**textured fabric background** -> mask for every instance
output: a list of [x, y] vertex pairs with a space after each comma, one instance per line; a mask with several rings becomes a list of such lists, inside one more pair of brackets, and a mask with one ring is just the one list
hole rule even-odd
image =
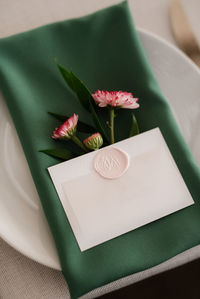
[[[69, 295], [66, 284], [61, 273], [38, 264], [23, 256], [17, 252], [1, 240], [0, 245], [0, 298], [6, 299], [31, 298], [68, 298]], [[15, 2], [11, 0], [1, 0], [0, 7], [1, 26], [0, 31], [0, 37], [6, 36], [37, 27], [44, 24], [55, 21], [83, 15], [104, 7], [119, 2], [114, 0], [104, 1], [91, 0], [79, 1], [73, 1], [61, 0], [58, 2], [54, 0], [37, 1], [30, 1], [20, 0]], [[167, 39], [171, 42], [175, 43], [169, 25], [168, 10], [169, 0], [153, 0], [149, 1], [141, 0], [131, 0], [130, 4], [136, 25], [158, 34]], [[141, 273], [135, 278], [131, 277], [126, 281], [114, 284], [115, 287], [120, 287], [129, 283], [143, 279], [148, 276], [181, 264], [189, 261], [199, 256], [200, 249], [197, 247], [182, 255], [182, 257], [175, 257], [171, 262], [167, 262], [164, 267], [158, 266], [156, 270], [149, 270], [148, 273]], [[187, 2], [183, 1], [195, 31], [197, 22], [197, 13], [199, 6], [199, 0], [190, 0], [190, 7]]]

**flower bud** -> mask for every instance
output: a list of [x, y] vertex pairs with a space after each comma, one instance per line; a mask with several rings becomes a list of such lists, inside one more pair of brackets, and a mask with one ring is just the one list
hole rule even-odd
[[100, 133], [96, 133], [83, 140], [84, 145], [89, 149], [92, 150], [98, 150], [103, 144], [103, 139]]

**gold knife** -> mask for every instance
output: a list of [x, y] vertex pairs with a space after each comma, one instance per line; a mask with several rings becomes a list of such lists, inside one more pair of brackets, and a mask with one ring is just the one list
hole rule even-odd
[[174, 35], [181, 49], [200, 67], [200, 46], [199, 46], [188, 20], [181, 3], [180, 0], [172, 0], [170, 8], [170, 11], [171, 23]]

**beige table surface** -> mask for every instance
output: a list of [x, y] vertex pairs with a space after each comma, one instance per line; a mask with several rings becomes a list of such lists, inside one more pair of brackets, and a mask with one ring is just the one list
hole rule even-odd
[[[12, 248], [0, 239], [0, 298], [3, 299], [50, 299], [69, 298], [69, 292], [65, 281], [61, 273], [39, 264], [27, 258]], [[4, 37], [49, 23], [64, 19], [81, 16], [110, 5], [120, 2], [116, 0], [16, 0], [0, 0], [0, 37]], [[143, 28], [160, 36], [172, 43], [176, 45], [171, 31], [169, 19], [169, 0], [129, 0], [129, 2], [134, 20], [138, 27]], [[96, 294], [101, 294], [107, 290], [118, 288], [133, 283], [150, 276], [188, 262], [196, 258], [200, 257], [200, 247], [198, 246], [189, 250], [158, 266], [125, 279], [117, 282], [101, 290], [97, 290]], [[200, 0], [182, 0], [183, 4], [199, 41], [200, 41], [200, 29], [198, 30], [200, 23], [199, 19], [200, 5]], [[93, 298], [95, 293], [92, 294], [89, 298]]]

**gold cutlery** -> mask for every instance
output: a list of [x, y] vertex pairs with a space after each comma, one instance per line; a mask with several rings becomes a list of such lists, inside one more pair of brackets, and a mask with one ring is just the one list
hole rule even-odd
[[174, 35], [180, 47], [185, 53], [187, 55], [200, 67], [200, 47], [193, 32], [186, 15], [183, 7], [180, 1], [181, 0], [172, 0], [170, 8], [170, 13], [171, 23]]

